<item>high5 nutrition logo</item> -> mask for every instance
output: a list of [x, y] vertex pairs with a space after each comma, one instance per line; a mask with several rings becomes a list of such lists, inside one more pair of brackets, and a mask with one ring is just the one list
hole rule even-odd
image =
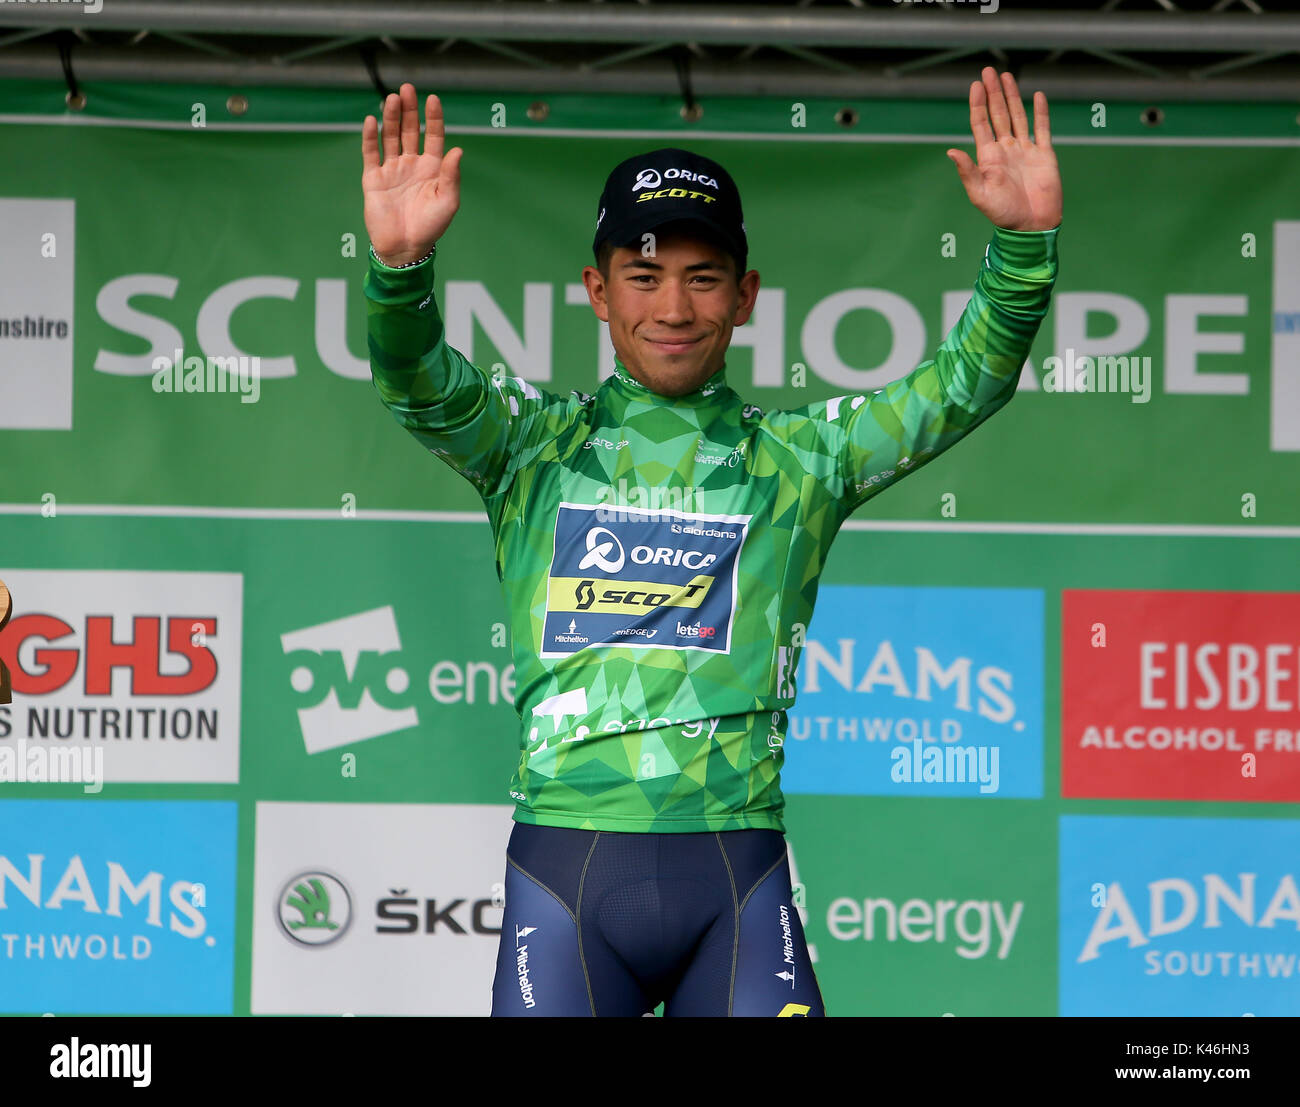
[[38, 570], [0, 569], [19, 609], [0, 635], [0, 658], [11, 673], [15, 704], [0, 707], [0, 746], [23, 740], [42, 750], [103, 750], [104, 779], [109, 782], [237, 783], [239, 771], [242, 575], [230, 573]]
[[737, 565], [751, 516], [622, 509], [615, 516], [594, 506], [562, 503], [557, 515], [540, 657], [563, 657], [591, 645], [636, 648], [697, 649], [729, 653], [736, 601]]

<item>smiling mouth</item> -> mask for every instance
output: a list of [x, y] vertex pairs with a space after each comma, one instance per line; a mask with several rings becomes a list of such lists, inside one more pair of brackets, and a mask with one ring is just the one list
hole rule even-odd
[[671, 353], [684, 352], [699, 342], [700, 338], [675, 340], [677, 339], [663, 340], [647, 339], [651, 344], [661, 348], [664, 352]]

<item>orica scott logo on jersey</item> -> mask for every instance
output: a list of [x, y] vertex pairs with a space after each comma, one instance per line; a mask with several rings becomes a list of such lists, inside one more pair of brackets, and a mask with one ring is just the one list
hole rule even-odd
[[695, 649], [729, 653], [736, 602], [737, 566], [751, 516], [626, 509], [613, 518], [593, 505], [561, 503], [557, 515], [540, 657], [562, 657], [592, 645], [645, 649]]

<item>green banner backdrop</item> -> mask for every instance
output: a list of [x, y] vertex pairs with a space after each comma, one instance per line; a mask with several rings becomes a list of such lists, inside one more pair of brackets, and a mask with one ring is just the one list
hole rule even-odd
[[[76, 784], [16, 782], [0, 763], [0, 1010], [57, 1012], [485, 1012], [500, 907], [501, 843], [455, 835], [455, 822], [424, 844], [385, 837], [384, 805], [491, 805], [508, 822], [507, 784], [516, 755], [509, 646], [490, 535], [474, 490], [399, 429], [368, 379], [359, 121], [374, 97], [258, 90], [232, 118], [221, 89], [90, 89], [84, 117], [60, 111], [57, 89], [39, 85], [0, 87], [0, 579], [10, 580], [16, 621], [0, 637], [15, 703], [0, 708], [0, 749], [106, 749], [102, 792]], [[1066, 193], [1053, 306], [1010, 406], [950, 453], [872, 502], [845, 528], [822, 579], [852, 589], [891, 589], [925, 619], [926, 589], [1020, 589], [1037, 602], [1020, 621], [986, 626], [982, 646], [938, 626], [906, 650], [932, 650], [955, 674], [981, 658], [1008, 674], [1020, 705], [1036, 704], [1002, 748], [1019, 782], [999, 796], [786, 783], [796, 890], [829, 1014], [1297, 1013], [1287, 970], [1197, 972], [1197, 957], [1300, 952], [1300, 898], [1293, 909], [1295, 851], [1251, 821], [1285, 819], [1293, 832], [1300, 775], [1289, 737], [1300, 729], [1292, 612], [1300, 562], [1300, 164], [1291, 106], [1178, 106], [1158, 135], [1137, 122], [1140, 105], [1053, 104], [1054, 132]], [[501, 365], [551, 391], [593, 390], [610, 367], [605, 332], [581, 289], [603, 177], [638, 150], [685, 145], [720, 160], [740, 184], [751, 264], [764, 281], [753, 321], [737, 329], [728, 381], [747, 400], [769, 409], [878, 388], [930, 357], [966, 302], [990, 234], [942, 151], [970, 144], [964, 104], [857, 104], [858, 123], [834, 122], [841, 104], [787, 100], [707, 104], [701, 125], [682, 122], [670, 100], [555, 97], [543, 123], [528, 118], [529, 100], [454, 93], [445, 97], [451, 144], [463, 145], [462, 207], [439, 249], [436, 288], [451, 342], [480, 366]], [[188, 909], [229, 923], [228, 963], [163, 948], [80, 973], [60, 949], [52, 918], [66, 899], [97, 935], [139, 936], [132, 891], [162, 864], [133, 836], [134, 803], [237, 805], [237, 836], [185, 861]], [[433, 909], [403, 950], [361, 937], [385, 933], [406, 891], [376, 886], [372, 903], [340, 863], [276, 837], [278, 804], [316, 804], [322, 826], [353, 817], [364, 821], [376, 866], [409, 849], [405, 880], [483, 907], [454, 927]], [[332, 945], [338, 989], [284, 968], [299, 953], [284, 918], [284, 883], [319, 870], [346, 886], [352, 932]], [[1080, 742], [1082, 714], [1143, 711], [1165, 726], [1201, 727], [1194, 749], [1173, 742], [1154, 771], [1175, 782], [1153, 790], [1151, 765]], [[120, 818], [126, 862], [45, 837], [41, 803], [70, 799]], [[904, 640], [908, 619], [870, 618], [863, 598], [853, 630], [818, 631], [822, 691], [853, 640], [858, 675], [881, 642]], [[152, 359], [172, 356], [260, 358], [256, 384], [217, 374], [227, 391], [162, 389]], [[1070, 819], [1130, 824], [1146, 868], [1087, 844]], [[1129, 591], [1133, 612], [1147, 612], [1127, 638], [1089, 615], [1090, 597]], [[207, 975], [214, 990], [191, 1007], [165, 1004], [163, 970]], [[1062, 694], [1075, 649], [1111, 650], [1086, 692]], [[440, 967], [473, 941], [482, 969], [454, 989]], [[1214, 855], [1202, 820], [1245, 828], [1238, 854]], [[1214, 782], [1246, 776], [1241, 748], [1259, 761], [1258, 802]], [[1249, 744], [1216, 750], [1208, 726], [1253, 725]], [[912, 693], [843, 686], [890, 715]], [[427, 979], [375, 968], [424, 963], [409, 953], [418, 939], [431, 951]], [[848, 718], [819, 698], [805, 654], [809, 717]], [[1240, 615], [1244, 592], [1276, 594], [1275, 614]], [[1240, 872], [1279, 873], [1247, 908]], [[1075, 779], [1062, 748], [1106, 759]], [[786, 780], [818, 740], [791, 741]], [[1061, 384], [1088, 357], [1109, 368]], [[218, 856], [233, 860], [233, 880], [221, 893]], [[958, 696], [935, 711], [981, 713]]]

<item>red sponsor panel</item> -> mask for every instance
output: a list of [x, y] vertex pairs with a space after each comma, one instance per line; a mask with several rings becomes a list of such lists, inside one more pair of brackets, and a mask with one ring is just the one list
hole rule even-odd
[[1062, 795], [1067, 798], [1165, 799], [1208, 801], [1294, 802], [1300, 800], [1300, 593], [1109, 590], [1064, 590], [1062, 598]]

